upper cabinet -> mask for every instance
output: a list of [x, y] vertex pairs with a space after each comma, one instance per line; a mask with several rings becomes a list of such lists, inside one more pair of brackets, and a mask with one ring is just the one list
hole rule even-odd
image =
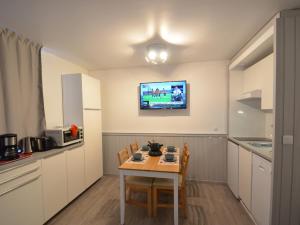
[[255, 64], [246, 69], [243, 74], [244, 78], [243, 85], [243, 93], [252, 92], [256, 90], [260, 90], [261, 92], [261, 96], [259, 100], [261, 101], [260, 108], [263, 110], [272, 110], [273, 108], [273, 77], [274, 71], [273, 66], [274, 68], [273, 59], [273, 53], [272, 53]]
[[90, 76], [83, 74], [68, 74], [62, 76], [63, 105], [64, 105], [63, 109], [64, 123], [65, 126], [68, 126], [72, 124], [76, 124], [83, 127], [83, 109], [94, 109], [98, 110], [101, 109], [101, 101], [100, 84], [99, 80]]
[[277, 15], [271, 20], [247, 42], [232, 59], [229, 66], [229, 124], [228, 131], [230, 136], [259, 137], [270, 137], [269, 128], [272, 124], [270, 124], [268, 119], [273, 110], [274, 83], [276, 67], [275, 58], [276, 49], [275, 46], [275, 33], [276, 21], [279, 15]]
[[83, 108], [86, 109], [101, 109], [100, 89], [100, 81], [90, 76], [84, 75], [82, 75], [82, 84], [83, 104]]

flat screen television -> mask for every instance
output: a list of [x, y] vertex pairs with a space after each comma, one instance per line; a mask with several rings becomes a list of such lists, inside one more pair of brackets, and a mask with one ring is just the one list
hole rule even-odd
[[186, 81], [167, 81], [165, 82], [156, 82], [140, 83], [140, 110], [155, 109], [186, 109], [187, 107]]

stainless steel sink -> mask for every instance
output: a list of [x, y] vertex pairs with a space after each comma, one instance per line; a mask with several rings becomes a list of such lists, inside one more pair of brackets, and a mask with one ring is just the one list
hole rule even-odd
[[272, 147], [272, 142], [248, 142], [248, 144], [254, 146], [254, 147], [263, 148], [268, 148]]

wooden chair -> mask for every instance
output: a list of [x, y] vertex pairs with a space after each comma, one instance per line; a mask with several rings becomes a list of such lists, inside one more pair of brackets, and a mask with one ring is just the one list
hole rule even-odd
[[130, 147], [132, 155], [138, 151], [139, 150], [139, 146], [137, 142], [130, 144]]
[[184, 143], [183, 150], [181, 156], [186, 155], [188, 152], [189, 154], [189, 147], [187, 143]]
[[[161, 203], [159, 201], [159, 194], [162, 193], [169, 193], [173, 194], [174, 191], [173, 186], [173, 180], [161, 178], [155, 178], [153, 182], [152, 188], [153, 196], [153, 215], [157, 217], [157, 208], [170, 208], [175, 206], [173, 204]], [[189, 161], [190, 154], [188, 148], [187, 149], [183, 151], [183, 153], [181, 163], [181, 169], [179, 177], [179, 207], [183, 209], [183, 213], [185, 218], [187, 217], [186, 198], [186, 187], [185, 182], [187, 169]]]
[[[153, 179], [151, 178], [146, 177], [126, 176], [125, 182], [126, 190], [126, 203], [129, 204], [136, 205], [142, 207], [146, 207], [148, 211], [148, 216], [152, 216], [152, 185]], [[119, 165], [122, 165], [125, 161], [129, 159], [129, 156], [127, 148], [125, 148], [118, 152]], [[147, 202], [142, 202], [132, 199], [132, 192], [142, 192], [147, 194]]]
[[118, 155], [119, 165], [122, 165], [125, 161], [129, 159], [129, 156], [127, 148], [125, 148], [121, 150], [118, 152]]

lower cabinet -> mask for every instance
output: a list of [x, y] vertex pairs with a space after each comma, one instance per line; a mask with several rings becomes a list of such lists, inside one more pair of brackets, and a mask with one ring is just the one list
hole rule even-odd
[[258, 156], [253, 154], [252, 181], [252, 213], [256, 221], [257, 225], [270, 225], [270, 219], [271, 199], [271, 181], [272, 167], [270, 162]]
[[252, 191], [251, 193], [252, 184], [251, 186], [252, 178], [252, 153], [249, 151], [240, 146], [239, 147], [239, 195], [242, 201], [247, 208], [251, 211], [251, 197]]
[[42, 159], [42, 165], [43, 187], [44, 204], [45, 212], [45, 222], [49, 219], [62, 209], [68, 202], [67, 197], [67, 184], [66, 161], [66, 154], [67, 153], [64, 152]]
[[44, 220], [42, 188], [41, 173], [41, 164], [40, 160], [30, 164], [5, 171], [0, 173], [0, 224], [7, 225], [39, 225], [43, 224]]
[[227, 182], [229, 187], [237, 199], [239, 195], [238, 192], [238, 188], [239, 184], [238, 180], [239, 168], [238, 169], [239, 161], [239, 146], [236, 144], [230, 141], [228, 141], [227, 162]]
[[[99, 168], [102, 163], [99, 149], [99, 139], [96, 145], [84, 145], [49, 156], [30, 164], [11, 169], [6, 171], [0, 172], [0, 224], [18, 225], [22, 224], [27, 225], [40, 225], [46, 222], [80, 194], [91, 184], [95, 181], [100, 178], [102, 172]], [[95, 163], [90, 168], [89, 174], [86, 174], [86, 165], [90, 162]], [[86, 146], [90, 148], [89, 151], [85, 151]], [[88, 183], [85, 181], [87, 176]]]
[[72, 201], [75, 198], [82, 192], [84, 191], [85, 187], [85, 173], [84, 150], [84, 146], [83, 146], [76, 148], [66, 151], [67, 167], [67, 176], [68, 202]]

